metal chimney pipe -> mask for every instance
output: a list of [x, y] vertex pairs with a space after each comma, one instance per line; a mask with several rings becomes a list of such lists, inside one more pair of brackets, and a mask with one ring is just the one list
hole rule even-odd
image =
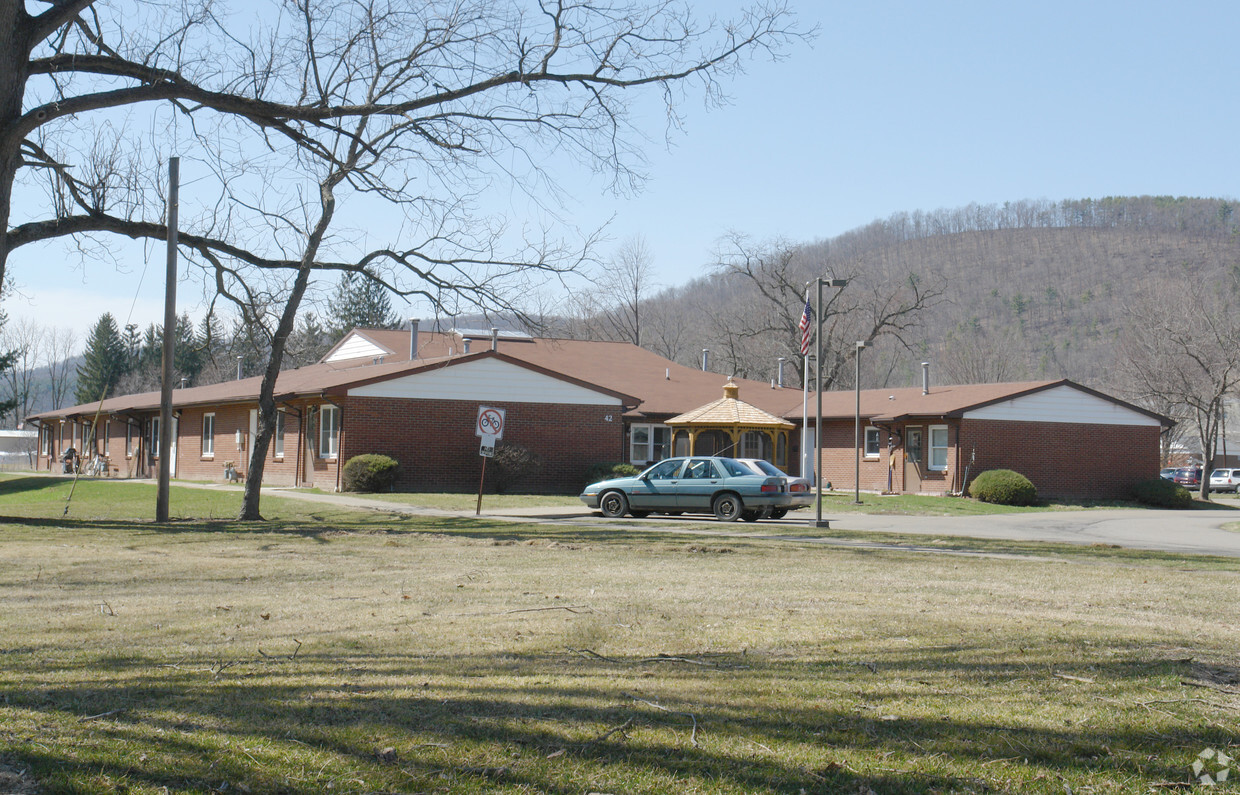
[[410, 350], [409, 357], [411, 361], [417, 358], [418, 346], [419, 328], [420, 318], [409, 318], [410, 330]]
[[236, 356], [237, 362], [236, 379], [241, 380], [243, 376], [242, 374], [243, 370], [243, 356]]
[[702, 363], [701, 368], [704, 372], [708, 370], [709, 357], [710, 349], [702, 349]]
[[786, 361], [786, 357], [778, 357], [777, 384], [781, 389], [784, 385], [784, 366]]
[[491, 351], [497, 351], [498, 347], [499, 330], [495, 327], [491, 327]]
[[924, 395], [928, 395], [930, 390], [930, 373], [929, 375], [930, 362], [926, 361], [921, 362], [922, 372], [922, 378], [923, 382], [922, 393]]

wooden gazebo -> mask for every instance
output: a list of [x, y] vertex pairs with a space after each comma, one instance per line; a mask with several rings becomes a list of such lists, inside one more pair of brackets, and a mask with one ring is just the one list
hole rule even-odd
[[783, 469], [787, 468], [789, 436], [795, 425], [739, 399], [739, 386], [730, 379], [724, 386], [724, 398], [667, 420], [666, 424], [673, 430], [673, 455], [720, 455], [742, 458], [762, 458]]

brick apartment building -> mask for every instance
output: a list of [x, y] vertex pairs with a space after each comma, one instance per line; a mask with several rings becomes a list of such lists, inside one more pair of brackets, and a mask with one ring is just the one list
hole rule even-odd
[[[522, 444], [541, 456], [545, 465], [534, 489], [568, 494], [580, 488], [586, 468], [593, 463], [624, 460], [640, 466], [683, 451], [666, 420], [718, 400], [725, 376], [679, 365], [631, 344], [461, 332], [419, 332], [354, 329], [317, 364], [281, 373], [276, 389], [279, 418], [264, 470], [265, 483], [338, 489], [341, 464], [358, 453], [386, 453], [401, 463], [401, 490], [466, 490], [477, 487], [480, 462], [475, 423], [480, 405], [506, 409], [504, 441]], [[1170, 420], [1069, 381], [1054, 381], [862, 391], [861, 489], [915, 493], [957, 493], [977, 472], [1000, 467], [1022, 471], [1047, 497], [1123, 497], [1134, 482], [1158, 475], [1160, 434]], [[39, 429], [39, 467], [54, 471], [70, 446], [85, 460], [105, 455], [111, 475], [150, 478], [158, 470], [159, 392], [117, 397], [29, 417]], [[173, 477], [223, 481], [227, 462], [244, 478], [257, 421], [258, 377], [174, 391]], [[765, 456], [792, 473], [800, 472], [802, 391], [734, 378], [740, 400], [795, 426], [778, 445], [760, 445], [741, 433], [723, 454]], [[837, 488], [853, 487], [855, 394], [850, 391], [823, 393], [823, 474]]]

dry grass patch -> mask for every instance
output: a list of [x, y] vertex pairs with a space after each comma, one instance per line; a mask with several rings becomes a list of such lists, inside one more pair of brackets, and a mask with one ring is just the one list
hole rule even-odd
[[1203, 748], [1235, 745], [1240, 688], [1235, 652], [1240, 634], [1233, 609], [1240, 591], [1236, 570], [1167, 555], [1131, 563], [1085, 554], [1071, 562], [956, 557], [733, 539], [712, 542], [624, 531], [418, 520], [319, 511], [270, 501], [268, 527], [185, 521], [170, 528], [116, 520], [12, 521], [0, 527], [0, 598], [5, 607], [0, 652], [0, 747], [49, 791], [206, 792], [865, 792], [1144, 792], [1189, 785], [1189, 764]]

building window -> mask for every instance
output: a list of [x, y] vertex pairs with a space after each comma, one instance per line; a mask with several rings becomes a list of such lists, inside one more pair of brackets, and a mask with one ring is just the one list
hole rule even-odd
[[284, 410], [278, 410], [276, 416], [276, 423], [273, 438], [273, 457], [282, 459], [285, 453], [284, 449], [285, 423], [286, 414]]
[[203, 415], [202, 436], [202, 457], [214, 457], [214, 451], [215, 419], [215, 413], [207, 413]]
[[867, 458], [878, 458], [880, 455], [880, 429], [873, 427], [867, 427], [864, 432], [864, 456]]
[[133, 453], [133, 449], [134, 427], [131, 421], [126, 421], [126, 428], [125, 453], [126, 458], [132, 457]]
[[664, 425], [636, 424], [630, 428], [630, 462], [637, 465], [660, 461], [668, 457], [671, 438], [671, 429]]
[[927, 469], [937, 471], [943, 471], [947, 470], [948, 454], [948, 426], [930, 426], [929, 431], [930, 438], [929, 445], [929, 460]]
[[338, 455], [339, 418], [340, 414], [339, 408], [332, 406], [322, 406], [320, 410], [319, 430], [320, 434], [319, 454], [322, 459], [335, 459]]
[[50, 427], [43, 426], [40, 428], [41, 442], [41, 451], [42, 455], [51, 457], [51, 444], [52, 436]]
[[149, 455], [153, 458], [158, 458], [159, 454], [160, 436], [160, 417], [153, 417], [151, 420], [149, 441], [150, 445]]

